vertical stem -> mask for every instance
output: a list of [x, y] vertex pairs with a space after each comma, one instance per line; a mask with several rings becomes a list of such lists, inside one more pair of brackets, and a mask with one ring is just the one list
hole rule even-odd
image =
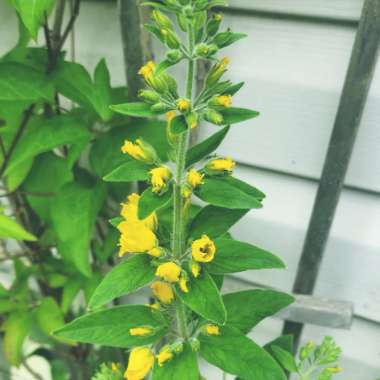
[[[190, 135], [190, 129], [180, 135], [177, 147], [176, 164], [177, 165], [176, 169], [174, 189], [173, 214], [173, 224], [172, 247], [173, 253], [176, 258], [179, 258], [183, 253], [185, 243], [184, 234], [184, 204], [181, 192], [181, 187], [185, 169], [186, 155], [188, 147]], [[178, 300], [177, 309], [177, 323], [179, 332], [183, 338], [188, 338], [186, 311], [185, 306], [181, 300]], [[186, 88], [186, 96], [191, 102], [193, 93], [194, 69], [194, 59], [191, 57], [188, 64], [188, 70]], [[193, 54], [194, 44], [193, 28], [192, 25], [188, 24], [189, 42], [189, 50], [191, 55]]]

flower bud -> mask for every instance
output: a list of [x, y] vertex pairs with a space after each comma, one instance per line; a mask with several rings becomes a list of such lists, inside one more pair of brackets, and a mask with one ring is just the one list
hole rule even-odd
[[172, 63], [176, 63], [180, 61], [183, 57], [183, 53], [179, 50], [171, 50], [167, 52], [166, 56], [168, 60]]
[[130, 141], [126, 140], [122, 147], [122, 151], [124, 154], [128, 154], [136, 160], [151, 164], [157, 161], [157, 155], [155, 150], [150, 144], [146, 142], [141, 139], [137, 139], [134, 143]]
[[166, 93], [168, 89], [168, 87], [163, 75], [153, 76], [152, 74], [152, 76], [146, 79], [147, 83], [156, 91], [160, 94]]
[[184, 348], [183, 341], [179, 340], [175, 342], [171, 345], [171, 347], [172, 351], [176, 354], [179, 354], [183, 352], [183, 346]]
[[173, 29], [173, 25], [171, 21], [165, 14], [160, 11], [156, 9], [152, 11], [152, 19], [156, 22], [157, 26], [161, 29], [162, 28], [169, 29]]
[[184, 15], [180, 14], [178, 14], [177, 17], [177, 21], [180, 28], [183, 32], [186, 32], [187, 30], [187, 24], [186, 17]]
[[167, 88], [172, 95], [176, 98], [178, 97], [178, 86], [176, 81], [173, 77], [166, 73], [162, 73], [161, 75], [162, 79], [165, 83]]
[[223, 122], [223, 115], [219, 112], [213, 109], [210, 109], [204, 114], [204, 118], [205, 120], [217, 125], [221, 125]]
[[214, 44], [208, 45], [210, 44], [200, 43], [202, 44], [198, 44], [195, 48], [195, 53], [198, 57], [205, 58], [211, 57], [213, 55], [218, 51], [218, 47]]
[[147, 102], [154, 104], [158, 102], [160, 100], [160, 96], [156, 92], [151, 90], [143, 89], [144, 90], [140, 90], [138, 94], [140, 98], [141, 98]]
[[198, 352], [200, 349], [200, 343], [198, 339], [193, 337], [189, 339], [189, 341], [191, 348], [194, 352]]
[[207, 9], [207, 8], [209, 4], [209, 0], [197, 0], [195, 3], [195, 9], [198, 11], [204, 10]]
[[236, 165], [234, 161], [231, 158], [227, 157], [225, 158], [218, 158], [210, 160], [206, 165], [205, 170], [210, 174], [231, 174], [233, 171]]
[[190, 100], [183, 98], [181, 98], [176, 101], [177, 106], [178, 110], [184, 113], [188, 112], [189, 111], [191, 107], [191, 103]]
[[183, 15], [187, 18], [192, 18], [194, 14], [193, 9], [191, 6], [187, 5], [182, 8]]
[[161, 102], [159, 102], [155, 104], [150, 108], [155, 112], [160, 113], [163, 113], [169, 111], [170, 109], [167, 105]]
[[198, 113], [194, 112], [192, 112], [187, 115], [186, 116], [186, 121], [189, 128], [192, 129], [197, 128], [198, 124], [199, 117]]
[[211, 86], [215, 85], [226, 71], [229, 64], [229, 59], [226, 57], [220, 61], [213, 66], [208, 74], [206, 78], [206, 84], [207, 86]]
[[178, 49], [180, 46], [180, 42], [178, 37], [175, 32], [169, 29], [166, 29], [164, 28], [160, 30], [161, 34], [163, 37], [165, 42], [169, 48], [174, 49]]
[[229, 107], [232, 105], [232, 96], [230, 95], [220, 95], [222, 96], [217, 96], [211, 99], [209, 103], [210, 106], [215, 106], [228, 108]]
[[220, 25], [223, 19], [223, 14], [221, 13], [214, 13], [211, 18], [207, 25], [207, 32], [208, 36], [212, 37], [213, 36], [217, 33], [220, 27]]
[[192, 261], [189, 262], [189, 269], [191, 272], [194, 278], [200, 277], [199, 276], [201, 272], [201, 265], [197, 262], [192, 260]]

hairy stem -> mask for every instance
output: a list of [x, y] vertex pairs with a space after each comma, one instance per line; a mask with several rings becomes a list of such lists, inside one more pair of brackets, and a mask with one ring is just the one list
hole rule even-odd
[[[185, 244], [184, 233], [184, 219], [184, 203], [181, 191], [181, 187], [184, 175], [185, 169], [186, 155], [189, 143], [190, 133], [189, 128], [186, 132], [180, 135], [177, 147], [176, 164], [177, 165], [176, 169], [174, 189], [173, 214], [173, 225], [172, 248], [174, 256], [178, 259], [182, 256]], [[177, 324], [180, 335], [184, 338], [188, 338], [186, 308], [182, 301], [178, 299], [177, 310]], [[188, 70], [186, 88], [186, 97], [190, 100], [192, 100], [193, 92], [194, 70], [194, 61], [191, 56], [188, 63]], [[193, 53], [194, 45], [193, 27], [189, 24], [188, 28], [189, 38], [189, 50], [191, 54]]]

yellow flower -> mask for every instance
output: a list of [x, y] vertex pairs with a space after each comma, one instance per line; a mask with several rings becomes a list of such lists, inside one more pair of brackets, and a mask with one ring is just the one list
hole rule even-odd
[[189, 291], [187, 284], [188, 281], [186, 277], [185, 276], [181, 276], [180, 281], [179, 279], [179, 284], [180, 288], [184, 293], [188, 293]]
[[164, 363], [172, 359], [173, 358], [173, 354], [171, 351], [170, 346], [164, 346], [160, 351], [158, 355], [157, 356], [158, 365], [161, 367], [165, 364]]
[[191, 169], [187, 174], [187, 182], [194, 188], [202, 184], [203, 182], [204, 174], [199, 173], [197, 170], [193, 169]]
[[186, 112], [190, 110], [191, 102], [187, 99], [182, 98], [177, 100], [177, 104], [178, 110], [180, 110], [182, 112]]
[[149, 251], [148, 254], [149, 255], [157, 258], [162, 256], [163, 254], [163, 249], [159, 247], [155, 247]]
[[227, 172], [231, 173], [234, 169], [236, 165], [234, 161], [230, 158], [228, 157], [226, 158], [220, 158], [212, 160], [207, 164], [206, 168], [213, 171], [226, 172]]
[[130, 354], [129, 359], [128, 367], [124, 375], [127, 380], [143, 380], [150, 371], [153, 366], [154, 362], [154, 355], [150, 348], [144, 347], [139, 347], [132, 350]]
[[155, 302], [157, 303], [150, 304], [146, 306], [148, 306], [153, 310], [160, 310], [161, 307], [159, 303]]
[[150, 171], [151, 177], [152, 191], [155, 193], [160, 193], [166, 186], [168, 181], [171, 177], [172, 175], [170, 171], [167, 167], [163, 166], [162, 167], [158, 167], [153, 169]]
[[156, 275], [163, 278], [165, 280], [172, 283], [177, 281], [178, 283], [181, 272], [181, 267], [175, 263], [173, 262], [169, 262], [162, 264], [158, 267], [156, 271]]
[[207, 335], [220, 335], [220, 330], [218, 326], [210, 324], [207, 324], [205, 327], [205, 331]]
[[120, 248], [119, 255], [122, 256], [126, 253], [145, 253], [151, 250], [156, 247], [158, 243], [157, 238], [154, 232], [149, 228], [144, 225], [144, 223], [138, 222], [130, 222], [124, 221], [118, 225], [118, 228], [121, 233], [119, 244]]
[[190, 186], [186, 185], [184, 185], [181, 189], [181, 193], [183, 198], [188, 199], [191, 197], [192, 193], [192, 188]]
[[140, 68], [139, 72], [137, 73], [144, 77], [145, 80], [147, 80], [151, 78], [155, 69], [155, 65], [153, 61], [149, 61], [147, 64]]
[[153, 163], [157, 158], [153, 147], [149, 144], [140, 139], [136, 139], [135, 143], [126, 139], [121, 149], [122, 153], [130, 155], [134, 159], [148, 163]]
[[194, 262], [192, 262], [191, 265], [191, 270], [192, 274], [195, 278], [199, 277], [201, 271], [201, 267], [198, 263]]
[[201, 239], [195, 240], [192, 244], [192, 256], [195, 261], [207, 263], [207, 262], [211, 262], [214, 258], [216, 252], [216, 248], [214, 243], [207, 235], [203, 235]]
[[230, 95], [221, 95], [223, 96], [219, 96], [215, 98], [217, 105], [219, 105], [225, 107], [230, 107], [232, 104], [232, 96]]
[[170, 304], [174, 299], [174, 293], [170, 285], [164, 282], [160, 281], [156, 281], [150, 286], [152, 290], [154, 295], [158, 298], [158, 300], [164, 304]]
[[[136, 222], [140, 221], [138, 218], [138, 204], [140, 197], [136, 192], [128, 196], [128, 201], [122, 204], [121, 216], [128, 222]], [[153, 231], [157, 229], [157, 217], [155, 213], [153, 213], [141, 221], [144, 225]]]
[[137, 327], [135, 328], [131, 328], [129, 331], [130, 335], [133, 336], [146, 336], [152, 334], [153, 331], [152, 328], [148, 327]]

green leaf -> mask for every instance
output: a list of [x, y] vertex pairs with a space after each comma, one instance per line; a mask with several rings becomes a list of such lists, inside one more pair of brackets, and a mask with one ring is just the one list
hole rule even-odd
[[109, 222], [112, 226], [117, 228], [120, 223], [124, 220], [124, 218], [120, 216], [113, 218], [109, 220]]
[[105, 176], [103, 179], [108, 182], [127, 182], [144, 181], [148, 180], [149, 176], [149, 172], [150, 166], [136, 160], [132, 159], [124, 163]]
[[3, 325], [3, 329], [5, 333], [3, 340], [3, 346], [4, 354], [9, 363], [13, 365], [18, 367], [21, 363], [23, 359], [22, 349], [24, 342], [30, 331], [32, 323], [32, 318], [30, 313], [21, 313], [17, 312], [10, 315], [10, 316]]
[[94, 84], [90, 75], [85, 68], [85, 67], [77, 63], [71, 62], [62, 62], [56, 70], [54, 74], [54, 81], [58, 91], [64, 96], [78, 104], [92, 110], [100, 116], [104, 120], [108, 120], [111, 118], [112, 114], [109, 107], [111, 99], [111, 90], [109, 82], [109, 74], [104, 60], [99, 62], [96, 68], [94, 76]]
[[217, 34], [214, 38], [213, 41], [220, 49], [228, 46], [248, 36], [246, 35], [248, 34], [239, 33], [235, 33], [228, 31], [224, 32], [222, 32]]
[[156, 67], [154, 71], [154, 75], [157, 76], [159, 75], [165, 71], [172, 66], [178, 63], [179, 62], [174, 62], [167, 59], [159, 63]]
[[0, 238], [12, 238], [17, 240], [32, 241], [36, 241], [37, 239], [36, 237], [28, 232], [14, 220], [7, 216], [0, 214]]
[[267, 351], [273, 355], [272, 346], [278, 346], [285, 350], [289, 352], [293, 352], [293, 336], [291, 335], [283, 335], [267, 343], [264, 347]]
[[199, 371], [197, 358], [197, 354], [193, 352], [189, 344], [185, 344], [183, 350], [180, 354], [176, 354], [173, 359], [165, 363], [162, 367], [158, 366], [157, 361], [155, 363], [153, 370], [152, 380], [195, 380], [199, 379]]
[[83, 285], [83, 279], [82, 277], [77, 275], [78, 276], [71, 276], [65, 284], [63, 288], [63, 290], [61, 302], [61, 307], [64, 314], [67, 314], [71, 307], [76, 297], [80, 291]]
[[27, 199], [30, 205], [40, 218], [46, 222], [50, 221], [50, 208], [54, 206], [54, 197], [57, 191], [66, 183], [72, 181], [73, 175], [67, 161], [51, 152], [47, 152], [36, 157], [32, 169], [25, 182], [23, 187], [27, 194]]
[[93, 170], [99, 177], [103, 177], [124, 163], [128, 162], [132, 159], [126, 154], [122, 154], [121, 147], [126, 139], [133, 141], [140, 138], [152, 145], [163, 162], [167, 161], [167, 155], [170, 147], [166, 137], [166, 123], [161, 121], [155, 120], [145, 121], [147, 120], [134, 120], [133, 123], [127, 124], [120, 127], [114, 128], [110, 131], [102, 135], [94, 144], [90, 152], [90, 163]]
[[201, 210], [195, 217], [191, 223], [189, 236], [193, 238], [199, 238], [203, 234], [208, 235], [211, 239], [215, 239], [223, 235], [248, 212], [248, 210], [234, 209], [229, 209], [208, 205]]
[[225, 108], [219, 111], [223, 116], [223, 124], [225, 125], [229, 125], [239, 123], [256, 117], [259, 116], [259, 112], [253, 110], [241, 108], [229, 107], [231, 108]]
[[64, 259], [74, 264], [79, 271], [86, 276], [90, 276], [89, 247], [93, 228], [96, 220], [97, 214], [101, 207], [104, 199], [104, 187], [99, 184], [93, 188], [83, 186], [78, 183], [68, 183], [62, 187], [55, 198], [54, 205], [51, 210], [52, 222], [58, 237], [58, 250]]
[[200, 335], [201, 349], [201, 356], [213, 365], [217, 366], [228, 373], [236, 375], [246, 380], [286, 380], [286, 376], [273, 358], [263, 349], [251, 340], [233, 328], [227, 327], [222, 327], [220, 336], [210, 336]]
[[16, 168], [23, 161], [33, 158], [39, 154], [50, 150], [59, 146], [76, 142], [78, 139], [89, 138], [89, 133], [80, 121], [71, 117], [65, 116], [56, 116], [56, 117], [49, 119], [36, 118], [30, 122], [27, 129], [17, 145], [4, 175], [6, 175]]
[[139, 219], [144, 219], [154, 212], [164, 207], [172, 200], [173, 191], [171, 185], [164, 194], [160, 195], [153, 192], [151, 186], [144, 191], [139, 200], [138, 215]]
[[200, 143], [194, 146], [187, 152], [186, 161], [186, 168], [198, 162], [202, 159], [209, 155], [217, 149], [222, 142], [226, 136], [230, 128], [229, 125]]
[[182, 115], [177, 115], [172, 121], [170, 125], [170, 130], [174, 135], [178, 135], [184, 133], [187, 129], [188, 131], [188, 126], [185, 117]]
[[[167, 330], [167, 325], [160, 312], [153, 310], [149, 306], [133, 305], [121, 306], [88, 314], [77, 319], [55, 332], [56, 336], [80, 342], [94, 344], [98, 344], [106, 346], [126, 348], [151, 344], [156, 342], [166, 334]], [[151, 335], [143, 336], [131, 336], [129, 330], [140, 326], [150, 326], [155, 329]]]
[[151, 259], [148, 255], [140, 254], [139, 255], [135, 255], [120, 263], [107, 274], [95, 291], [90, 301], [89, 306], [92, 309], [97, 308], [120, 296], [128, 294], [141, 288], [149, 283], [154, 279], [155, 273], [155, 268], [150, 264]]
[[235, 328], [245, 333], [247, 333], [259, 323], [266, 318], [275, 314], [292, 303], [295, 299], [287, 294], [277, 291], [256, 289], [227, 294], [222, 297], [227, 311], [227, 325]]
[[50, 336], [53, 331], [65, 325], [64, 317], [62, 312], [56, 301], [51, 297], [43, 298], [35, 313], [37, 322], [41, 330], [46, 334]]
[[214, 260], [206, 265], [209, 273], [216, 274], [236, 273], [252, 269], [262, 269], [285, 268], [285, 264], [276, 256], [269, 252], [247, 243], [229, 239], [220, 238], [214, 241], [216, 246], [216, 254]]
[[15, 190], [23, 183], [31, 169], [33, 165], [33, 159], [30, 159], [23, 161], [10, 173], [8, 175], [6, 179], [7, 184], [7, 188], [9, 192], [13, 192]]
[[294, 358], [291, 353], [290, 353], [278, 346], [275, 345], [271, 347], [274, 353], [275, 357], [284, 368], [290, 372], [298, 372], [297, 364], [296, 363]]
[[49, 14], [54, 4], [54, 0], [10, 0], [10, 2], [18, 12], [24, 24], [32, 36], [36, 41], [37, 37], [38, 31], [44, 20], [45, 14]]
[[200, 186], [196, 188], [195, 193], [200, 199], [213, 205], [233, 209], [257, 209], [262, 207], [262, 202], [263, 197], [261, 192], [247, 184], [230, 176], [226, 176], [224, 177], [209, 177], [204, 179], [204, 183]]
[[[121, 114], [136, 117], [151, 117], [159, 115], [161, 113], [156, 112], [151, 109], [151, 105], [141, 102], [136, 102], [134, 103], [128, 103], [116, 105], [112, 105], [110, 108], [114, 111]], [[165, 112], [160, 112], [163, 113]]]
[[49, 102], [54, 98], [54, 89], [50, 82], [46, 79], [45, 75], [30, 67], [16, 62], [0, 62], [0, 101], [19, 101], [26, 102], [26, 104], [36, 102], [42, 100]]
[[177, 294], [188, 307], [201, 316], [206, 319], [222, 325], [226, 322], [226, 310], [218, 289], [211, 276], [204, 270], [203, 270], [201, 275], [197, 278], [191, 278], [188, 284], [189, 292], [185, 293], [179, 290]]

